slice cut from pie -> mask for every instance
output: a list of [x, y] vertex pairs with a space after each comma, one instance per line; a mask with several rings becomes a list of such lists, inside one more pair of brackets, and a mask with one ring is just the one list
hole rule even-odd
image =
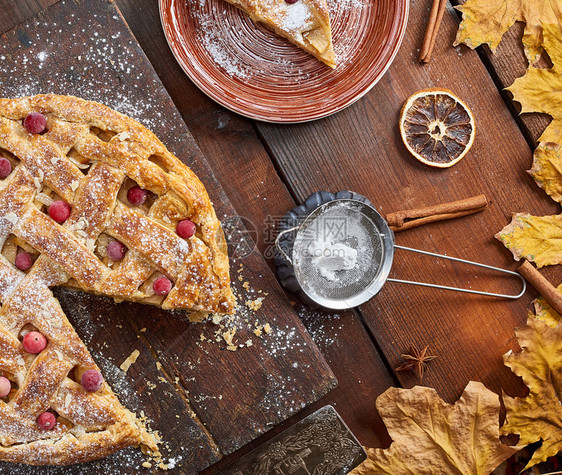
[[[0, 410], [0, 460], [35, 465], [56, 464], [67, 465], [101, 458], [129, 445], [142, 445], [154, 453], [158, 452], [157, 441], [130, 412], [121, 405], [109, 387], [102, 379], [96, 364], [70, 324], [48, 287], [58, 283], [65, 277], [62, 269], [46, 256], [39, 257], [27, 274], [14, 267], [4, 256], [0, 256], [0, 298], [2, 305], [0, 312]], [[84, 374], [98, 376], [94, 387], [84, 382]], [[36, 348], [32, 336], [37, 340], [43, 339], [43, 345]]]
[[[0, 218], [7, 222], [2, 242], [9, 252], [8, 258], [13, 264], [18, 253], [25, 250], [33, 262], [39, 255], [47, 257], [59, 266], [67, 277], [66, 285], [124, 300], [154, 304], [166, 309], [184, 309], [201, 312], [233, 313], [235, 302], [230, 286], [228, 254], [223, 232], [204, 186], [190, 169], [167, 150], [154, 134], [137, 122], [100, 104], [68, 96], [43, 95], [16, 99], [0, 99], [0, 154], [14, 170], [0, 183]], [[30, 133], [22, 123], [35, 115], [46, 122], [41, 133]]]
[[260, 22], [280, 35], [311, 54], [330, 67], [335, 68], [336, 62], [333, 46], [328, 6], [325, 0], [226, 0], [245, 12], [255, 21]]

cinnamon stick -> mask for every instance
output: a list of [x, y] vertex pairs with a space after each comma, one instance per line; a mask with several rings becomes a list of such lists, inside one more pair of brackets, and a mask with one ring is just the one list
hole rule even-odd
[[435, 45], [437, 36], [444, 14], [446, 8], [447, 0], [433, 0], [432, 6], [422, 46], [420, 50], [419, 60], [425, 63], [429, 62], [433, 50]]
[[536, 268], [528, 261], [524, 260], [520, 267], [519, 266], [518, 271], [541, 295], [558, 313], [562, 315], [562, 293], [557, 290], [546, 278], [542, 276]]
[[484, 194], [473, 197], [423, 208], [398, 211], [393, 213], [387, 214], [386, 219], [391, 229], [396, 232], [409, 229], [429, 223], [452, 219], [476, 213], [486, 208], [488, 201]]

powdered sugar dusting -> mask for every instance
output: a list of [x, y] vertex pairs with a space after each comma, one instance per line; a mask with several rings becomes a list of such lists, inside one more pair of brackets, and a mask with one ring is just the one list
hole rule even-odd
[[[217, 2], [206, 2], [199, 0], [187, 0], [189, 14], [191, 18], [191, 26], [197, 38], [197, 42], [194, 46], [215, 63], [221, 71], [236, 79], [248, 79], [256, 76], [281, 75], [285, 81], [299, 82], [308, 77], [301, 71], [301, 64], [286, 55], [287, 44], [284, 39], [279, 41], [277, 35], [250, 20], [248, 16], [233, 7]], [[310, 15], [308, 7], [303, 2], [292, 5], [280, 4], [278, 13], [284, 20], [284, 27], [287, 31], [296, 29], [307, 21]], [[291, 44], [290, 48], [299, 49]]]
[[0, 472], [12, 475], [28, 475], [31, 473], [37, 473], [43, 475], [66, 475], [70, 473], [79, 475], [92, 475], [102, 473], [106, 475], [123, 475], [125, 467], [138, 467], [138, 473], [142, 473], [142, 464], [147, 459], [137, 448], [129, 447], [101, 460], [86, 463], [78, 465], [73, 465], [70, 472], [68, 467], [44, 467], [32, 469], [27, 465], [21, 464], [8, 464], [0, 461]]
[[[197, 37], [201, 44], [216, 64], [224, 70], [229, 75], [242, 79], [246, 78], [252, 74], [251, 68], [244, 64], [233, 52], [228, 37], [225, 36], [223, 31], [216, 22], [213, 17], [193, 8], [192, 14], [196, 22], [198, 22]], [[202, 8], [204, 5], [199, 4]]]
[[298, 30], [302, 29], [309, 19], [311, 15], [310, 9], [305, 1], [300, 1], [291, 5], [286, 8], [286, 12], [282, 24], [284, 29], [288, 31], [294, 30]]
[[[360, 43], [360, 32], [364, 30], [363, 19], [365, 16], [370, 17], [370, 11], [373, 7], [373, 0], [327, 0], [331, 20], [334, 50], [338, 63], [338, 68], [342, 68], [351, 63], [358, 53], [358, 43]], [[372, 18], [368, 21], [377, 21]]]
[[323, 312], [304, 306], [299, 306], [298, 311], [299, 316], [307, 328], [313, 339], [316, 345], [323, 349], [333, 345], [337, 346], [341, 343], [338, 337], [338, 332], [343, 330], [343, 322], [340, 314]]
[[[120, 40], [122, 35], [119, 27], [110, 28], [107, 22], [120, 23], [121, 19], [116, 15], [109, 18], [95, 15], [79, 18], [70, 13], [62, 24], [46, 19], [37, 21], [37, 26], [44, 34], [38, 38], [27, 30], [28, 39], [14, 51], [10, 41], [0, 41], [0, 77], [12, 79], [0, 81], [0, 96], [9, 98], [49, 93], [73, 95], [102, 103], [139, 121], [160, 136], [182, 137], [183, 133], [173, 131], [181, 126], [169, 122], [165, 128], [162, 123], [165, 106], [158, 95], [148, 94], [146, 90], [162, 88], [157, 78], [151, 79], [149, 86], [142, 68], [130, 60], [137, 52], [138, 45], [132, 41], [120, 42], [117, 48], [114, 41]], [[60, 47], [69, 42], [69, 35], [71, 44], [63, 54], [73, 58], [72, 65], [60, 60]], [[13, 80], [14, 65], [17, 65], [17, 80]], [[173, 151], [174, 143], [167, 142], [167, 146]]]
[[[308, 73], [303, 73], [301, 61], [287, 55], [288, 48], [299, 48], [292, 45], [288, 46], [273, 33], [253, 21], [244, 13], [221, 2], [208, 2], [204, 0], [187, 0], [188, 10], [191, 20], [187, 34], [195, 33], [198, 43], [193, 46], [203, 51], [220, 69], [233, 78], [244, 79], [268, 75], [273, 78], [281, 75], [285, 81], [298, 83], [309, 78]], [[354, 37], [361, 30], [355, 27], [361, 24], [360, 18], [365, 14], [366, 8], [371, 8], [371, 0], [327, 0], [331, 23], [334, 47], [339, 67], [346, 63], [356, 53]], [[279, 16], [282, 28], [286, 31], [296, 33], [306, 28], [312, 17], [310, 8], [307, 2], [301, 0], [293, 4], [282, 3], [269, 5], [271, 16]]]

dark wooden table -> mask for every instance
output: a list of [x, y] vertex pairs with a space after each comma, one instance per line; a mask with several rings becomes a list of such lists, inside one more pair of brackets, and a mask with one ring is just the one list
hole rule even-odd
[[[313, 123], [280, 126], [251, 121], [220, 107], [199, 91], [188, 79], [173, 58], [161, 29], [157, 0], [115, 0], [117, 4], [176, 105], [238, 213], [256, 225], [258, 249], [264, 254], [271, 245], [267, 223], [302, 201], [313, 191], [351, 189], [369, 197], [383, 214], [400, 209], [419, 207], [484, 193], [492, 202], [485, 212], [459, 220], [425, 226], [396, 236], [400, 244], [514, 269], [511, 255], [492, 236], [508, 222], [513, 212], [528, 211], [534, 214], [550, 214], [557, 211], [555, 203], [548, 199], [525, 172], [531, 165], [534, 144], [549, 119], [533, 113], [520, 117], [517, 108], [503, 88], [525, 72], [526, 64], [519, 41], [523, 30], [516, 26], [506, 35], [495, 57], [485, 48], [475, 52], [463, 46], [452, 48], [460, 15], [449, 5], [430, 64], [418, 64], [417, 55], [431, 2], [427, 0], [412, 2], [407, 34], [397, 58], [385, 76], [364, 98], [341, 113]], [[375, 299], [355, 310], [333, 314], [321, 313], [296, 305], [302, 319], [338, 379], [340, 385], [321, 400], [204, 472], [209, 475], [324, 404], [333, 404], [360, 441], [370, 447], [387, 447], [391, 441], [375, 409], [374, 400], [390, 386], [412, 387], [417, 381], [411, 373], [393, 371], [412, 342], [420, 347], [427, 345], [440, 357], [433, 362], [423, 384], [434, 387], [446, 401], [455, 402], [469, 380], [478, 380], [499, 394], [502, 389], [511, 395], [524, 395], [525, 387], [502, 363], [502, 354], [518, 348], [512, 329], [524, 323], [529, 302], [538, 295], [531, 289], [518, 301], [508, 301], [388, 283]], [[478, 134], [470, 154], [450, 170], [429, 169], [412, 158], [401, 143], [397, 123], [400, 107], [410, 94], [426, 87], [445, 87], [462, 96], [474, 112]], [[414, 255], [396, 254], [392, 275], [404, 278], [419, 278], [444, 284], [494, 290], [515, 290], [516, 286], [494, 276]], [[56, 2], [56, 0], [1, 0], [0, 5], [0, 32], [4, 32]], [[552, 270], [545, 273], [554, 282], [561, 277]]]

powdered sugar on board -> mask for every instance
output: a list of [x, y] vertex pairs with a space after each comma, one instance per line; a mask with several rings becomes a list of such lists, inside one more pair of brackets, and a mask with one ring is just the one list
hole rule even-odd
[[[166, 110], [158, 95], [150, 94], [150, 88], [158, 89], [162, 86], [156, 78], [150, 80], [151, 84], [147, 89], [145, 74], [129, 59], [137, 54], [138, 45], [129, 40], [126, 47], [113, 46], [121, 37], [121, 32], [112, 30], [106, 27], [107, 18], [95, 15], [79, 19], [71, 13], [66, 24], [54, 22], [47, 15], [37, 20], [37, 27], [45, 33], [37, 37], [33, 30], [19, 31], [20, 45], [15, 51], [8, 42], [0, 42], [0, 77], [10, 77], [9, 81], [0, 81], [0, 97], [15, 97], [49, 93], [72, 95], [104, 104], [139, 121], [166, 142], [166, 146], [174, 151], [174, 140], [184, 136], [181, 126], [167, 123], [165, 127], [162, 118]], [[63, 54], [73, 58], [72, 65], [60, 59], [61, 45], [66, 45]], [[17, 81], [13, 76], [14, 65], [17, 65]], [[113, 15], [111, 21], [121, 21], [117, 15]]]
[[339, 332], [343, 330], [343, 322], [340, 314], [322, 312], [302, 305], [297, 308], [299, 316], [307, 328], [315, 343], [322, 349], [324, 349], [333, 345], [337, 347], [340, 343], [338, 336]]

